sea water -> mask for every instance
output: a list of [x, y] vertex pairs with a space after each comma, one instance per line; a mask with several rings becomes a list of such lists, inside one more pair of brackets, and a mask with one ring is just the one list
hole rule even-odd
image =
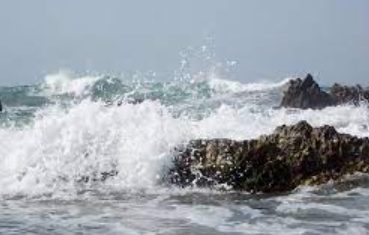
[[[369, 137], [369, 110], [366, 103], [356, 107], [348, 105], [326, 108], [322, 110], [303, 110], [278, 108], [287, 79], [276, 82], [244, 83], [227, 80], [213, 72], [190, 77], [190, 79], [177, 79], [161, 82], [133, 77], [98, 75], [79, 76], [71, 73], [61, 72], [47, 76], [43, 82], [33, 85], [0, 87], [0, 98], [5, 109], [0, 115], [0, 234], [306, 234], [369, 234], [369, 180], [366, 175], [349, 176], [340, 186], [333, 182], [319, 187], [301, 187], [289, 193], [270, 195], [255, 195], [244, 192], [223, 192], [207, 189], [191, 188], [183, 189], [168, 185], [163, 179], [173, 160], [175, 147], [197, 138], [229, 138], [237, 140], [250, 139], [271, 133], [278, 125], [293, 124], [305, 119], [314, 126], [332, 125], [340, 132], [362, 137]], [[119, 173], [104, 180], [82, 180], [96, 178], [104, 172], [114, 171]]]

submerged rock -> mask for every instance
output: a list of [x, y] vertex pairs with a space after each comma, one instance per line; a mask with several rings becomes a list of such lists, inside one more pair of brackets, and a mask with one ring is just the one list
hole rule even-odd
[[322, 90], [318, 84], [309, 73], [306, 78], [302, 79], [299, 78], [295, 80], [290, 81], [285, 92], [280, 106], [284, 107], [306, 109], [321, 109], [330, 106], [339, 105], [347, 103], [351, 103], [357, 105], [362, 101], [369, 101], [369, 90], [363, 88], [359, 85], [352, 87], [335, 84], [331, 87], [329, 93]]
[[[134, 105], [143, 103], [145, 100], [146, 99], [140, 98], [136, 98], [132, 99], [129, 99], [125, 101], [127, 104], [134, 104]], [[119, 101], [117, 104], [119, 106], [120, 106], [125, 103], [123, 101]]]
[[106, 108], [107, 107], [115, 105], [118, 106], [122, 106], [124, 104], [131, 104], [135, 105], [143, 103], [146, 100], [142, 98], [136, 98], [134, 99], [120, 100], [117, 102], [111, 101], [107, 101], [105, 104]]
[[319, 184], [340, 178], [345, 175], [357, 172], [369, 173], [369, 139], [356, 137], [338, 133], [332, 126], [326, 126], [315, 128], [303, 121], [295, 125], [277, 127], [273, 134], [264, 136], [254, 140], [237, 141], [226, 139], [194, 140], [177, 151], [173, 166], [168, 175], [169, 182], [182, 187], [190, 186], [207, 187], [220, 187], [252, 192], [284, 192], [292, 190], [301, 184]]

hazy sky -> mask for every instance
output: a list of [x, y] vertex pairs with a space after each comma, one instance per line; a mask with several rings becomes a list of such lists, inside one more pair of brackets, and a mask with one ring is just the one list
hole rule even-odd
[[69, 69], [79, 72], [89, 70], [112, 73], [137, 70], [144, 71], [154, 70], [159, 74], [172, 75], [174, 70], [179, 68], [179, 52], [189, 46], [201, 46], [204, 40], [204, 35], [211, 35], [214, 40], [218, 60], [234, 60], [238, 62], [233, 78], [244, 82], [264, 79], [279, 80], [285, 77], [299, 75], [310, 72], [317, 76], [318, 81], [328, 84], [336, 82], [369, 84], [369, 0], [363, 0], [226, 0], [176, 0], [130, 0], [62, 0], [58, 1], [44, 0], [0, 0], [0, 85], [21, 84], [42, 81], [45, 74], [62, 69]]

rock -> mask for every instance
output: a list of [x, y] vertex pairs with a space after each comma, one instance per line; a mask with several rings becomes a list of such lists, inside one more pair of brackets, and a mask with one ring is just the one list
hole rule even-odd
[[280, 106], [283, 107], [297, 108], [306, 109], [310, 108], [315, 109], [321, 109], [328, 106], [334, 105], [334, 101], [330, 95], [321, 89], [309, 73], [304, 79], [300, 79], [292, 80], [289, 82], [287, 90], [285, 92]]
[[[127, 104], [134, 104], [134, 105], [143, 103], [145, 100], [142, 98], [135, 98], [133, 99], [129, 99], [125, 101]], [[120, 106], [125, 103], [123, 101], [119, 101], [117, 104], [119, 106]]]
[[108, 107], [115, 105], [118, 106], [122, 106], [124, 104], [131, 104], [135, 105], [143, 103], [146, 100], [142, 98], [137, 98], [135, 99], [131, 98], [133, 99], [121, 100], [117, 101], [119, 102], [109, 101], [105, 102], [105, 106]]
[[359, 85], [354, 86], [356, 87], [343, 86], [339, 84], [336, 83], [331, 87], [330, 92], [331, 95], [335, 101], [336, 105], [337, 104], [354, 103], [352, 104], [357, 105], [362, 101], [369, 101], [369, 90], [363, 88]]
[[0, 112], [4, 111], [3, 110], [2, 103], [0, 99]]
[[109, 171], [105, 171], [98, 173], [96, 173], [91, 176], [86, 175], [79, 177], [81, 178], [76, 179], [76, 182], [80, 183], [97, 182], [103, 182], [107, 180], [108, 179], [113, 178], [118, 175], [118, 171], [116, 170], [111, 170]]
[[329, 93], [322, 90], [310, 74], [308, 74], [305, 79], [298, 79], [290, 81], [287, 85], [287, 89], [284, 91], [284, 95], [280, 106], [284, 107], [306, 109], [321, 109], [330, 106], [339, 105], [343, 104], [350, 103], [357, 105], [362, 101], [369, 101], [369, 90], [363, 88], [359, 85], [354, 87], [344, 86], [338, 84], [334, 84], [331, 88]]
[[248, 191], [253, 193], [260, 192], [268, 193], [285, 192], [295, 189], [297, 186], [305, 184], [312, 185], [325, 183], [329, 181], [338, 179], [345, 175], [357, 172], [369, 173], [369, 139], [356, 137], [338, 133], [332, 126], [326, 126], [314, 128], [304, 121], [291, 126], [281, 126], [276, 129], [273, 134], [264, 136], [254, 140], [237, 141], [226, 139], [193, 140], [186, 145], [176, 150], [176, 154], [173, 165], [168, 174], [167, 180], [172, 184], [184, 187], [192, 186], [230, 189], [235, 190]]

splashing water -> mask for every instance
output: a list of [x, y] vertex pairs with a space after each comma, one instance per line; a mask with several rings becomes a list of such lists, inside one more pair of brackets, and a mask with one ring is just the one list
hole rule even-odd
[[47, 75], [45, 79], [45, 83], [41, 85], [43, 85], [44, 91], [47, 93], [55, 95], [56, 94], [71, 94], [77, 96], [83, 95], [87, 88], [91, 87], [100, 77], [85, 76], [87, 77], [80, 77], [73, 79], [71, 74], [66, 71], [59, 71], [58, 73], [54, 74]]
[[[314, 126], [331, 125], [341, 132], [363, 137], [369, 137], [369, 109], [365, 106], [341, 106], [315, 110], [275, 109], [279, 104], [286, 79], [276, 83], [267, 82], [247, 84], [223, 79], [214, 69], [207, 73], [201, 73], [185, 79], [168, 82], [157, 82], [105, 76], [77, 76], [63, 72], [47, 76], [44, 83], [28, 86], [0, 88], [0, 95], [6, 110], [0, 114], [0, 208], [0, 232], [23, 233], [27, 231], [36, 234], [51, 231], [58, 233], [76, 233], [80, 232], [118, 234], [274, 234], [367, 234], [369, 226], [368, 215], [369, 195], [366, 183], [342, 193], [334, 190], [308, 189], [299, 189], [291, 194], [266, 196], [243, 193], [224, 193], [197, 189], [187, 190], [170, 188], [161, 182], [172, 160], [173, 148], [194, 138], [212, 138], [251, 139], [270, 133], [279, 125], [296, 123], [301, 120], [306, 120]], [[107, 180], [86, 181], [85, 179], [100, 179], [105, 172], [120, 172]]]

